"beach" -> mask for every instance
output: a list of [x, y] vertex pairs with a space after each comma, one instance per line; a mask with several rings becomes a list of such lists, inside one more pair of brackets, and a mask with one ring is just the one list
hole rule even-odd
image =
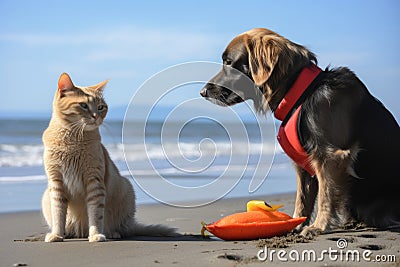
[[[301, 240], [307, 242], [291, 244], [288, 237], [251, 241], [224, 241], [214, 237], [204, 238], [200, 235], [201, 221], [211, 223], [227, 215], [245, 210], [245, 204], [251, 198], [231, 198], [217, 201], [211, 204], [196, 208], [181, 208], [173, 207], [162, 204], [144, 204], [138, 206], [137, 217], [138, 221], [148, 224], [155, 223], [161, 223], [178, 228], [178, 232], [183, 235], [176, 237], [135, 237], [123, 240], [112, 240], [102, 243], [90, 243], [85, 239], [70, 239], [60, 243], [45, 243], [42, 238], [47, 230], [44, 224], [40, 211], [0, 214], [0, 226], [2, 230], [0, 261], [0, 266], [164, 266], [285, 266], [289, 264], [295, 266], [375, 266], [380, 263], [386, 266], [400, 266], [400, 235], [399, 230], [387, 231], [379, 231], [371, 229], [362, 229], [321, 235], [312, 240]], [[291, 214], [293, 212], [295, 193], [264, 196], [262, 199], [275, 204], [285, 204], [281, 211]]]

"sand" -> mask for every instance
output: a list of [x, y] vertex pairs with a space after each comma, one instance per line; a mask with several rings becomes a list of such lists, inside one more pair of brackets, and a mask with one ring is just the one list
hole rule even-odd
[[[289, 265], [294, 266], [374, 266], [384, 260], [384, 266], [400, 266], [400, 236], [399, 229], [394, 229], [390, 231], [380, 231], [372, 229], [362, 229], [338, 232], [319, 236], [314, 239], [309, 240], [290, 234], [283, 237], [252, 241], [239, 241], [227, 242], [213, 237], [209, 238], [200, 237], [201, 221], [209, 223], [217, 220], [226, 215], [245, 210], [245, 205], [248, 199], [225, 199], [200, 208], [176, 208], [160, 204], [139, 206], [137, 214], [138, 220], [144, 223], [162, 223], [178, 228], [182, 236], [167, 238], [145, 237], [137, 237], [126, 240], [119, 240], [100, 243], [90, 243], [83, 239], [67, 240], [61, 243], [43, 243], [43, 235], [47, 230], [42, 219], [40, 211], [5, 214], [0, 214], [0, 227], [1, 231], [0, 248], [0, 266], [152, 266], [285, 266]], [[285, 205], [281, 210], [289, 214], [293, 213], [294, 194], [284, 194], [264, 197], [269, 203], [277, 204], [281, 203]], [[338, 241], [341, 247], [337, 247]]]

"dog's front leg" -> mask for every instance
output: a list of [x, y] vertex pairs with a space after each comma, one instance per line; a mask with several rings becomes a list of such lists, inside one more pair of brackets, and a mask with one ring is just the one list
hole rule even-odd
[[325, 233], [340, 225], [341, 221], [341, 216], [346, 214], [346, 206], [348, 191], [348, 175], [346, 172], [348, 168], [348, 164], [350, 163], [350, 151], [338, 149], [332, 153], [324, 160], [313, 161], [313, 165], [315, 169], [318, 180], [318, 212], [315, 220], [313, 224], [307, 227], [302, 231], [302, 235], [306, 235], [310, 233], [314, 235], [320, 233]]
[[318, 181], [315, 177], [311, 177], [306, 171], [296, 164], [294, 164], [295, 166], [297, 182], [297, 193], [296, 197], [295, 208], [293, 216], [294, 218], [301, 217], [307, 217], [307, 220], [296, 228], [298, 231], [309, 224], [311, 219], [318, 190]]

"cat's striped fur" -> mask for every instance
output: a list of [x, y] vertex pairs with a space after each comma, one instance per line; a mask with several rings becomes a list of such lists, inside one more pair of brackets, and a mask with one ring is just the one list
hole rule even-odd
[[150, 235], [155, 236], [175, 234], [175, 230], [162, 225], [143, 225], [136, 222], [135, 217], [135, 196], [133, 188], [130, 182], [119, 174], [118, 170], [110, 158], [108, 153], [102, 144], [98, 128], [102, 123], [107, 113], [107, 105], [103, 99], [102, 92], [107, 83], [107, 80], [94, 86], [84, 87], [74, 86], [68, 74], [64, 73], [60, 77], [53, 103], [53, 114], [48, 127], [43, 134], [44, 150], [44, 162], [46, 173], [48, 177], [48, 186], [44, 193], [42, 200], [42, 209], [44, 217], [51, 230], [45, 237], [45, 242], [63, 241], [64, 237], [88, 238], [90, 242], [104, 241], [108, 238], [118, 238], [136, 235]]

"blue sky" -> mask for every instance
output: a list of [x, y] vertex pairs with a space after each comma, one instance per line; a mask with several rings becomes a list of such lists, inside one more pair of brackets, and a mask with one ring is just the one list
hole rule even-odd
[[[68, 72], [77, 85], [90, 85], [110, 78], [105, 97], [111, 108], [127, 105], [134, 92], [151, 76], [167, 67], [190, 61], [207, 61], [220, 62], [220, 56], [227, 43], [236, 35], [255, 27], [269, 28], [296, 42], [304, 45], [317, 54], [320, 66], [347, 66], [354, 70], [370, 91], [388, 107], [399, 121], [400, 113], [398, 80], [400, 76], [399, 57], [400, 37], [400, 1], [394, 1], [248, 1], [175, 1], [72, 1], [31, 1], [1, 0], [0, 5], [0, 88], [1, 98], [0, 113], [4, 115], [16, 113], [30, 113], [50, 110], [59, 75], [63, 72]], [[186, 96], [182, 96], [172, 101], [184, 101]]]

